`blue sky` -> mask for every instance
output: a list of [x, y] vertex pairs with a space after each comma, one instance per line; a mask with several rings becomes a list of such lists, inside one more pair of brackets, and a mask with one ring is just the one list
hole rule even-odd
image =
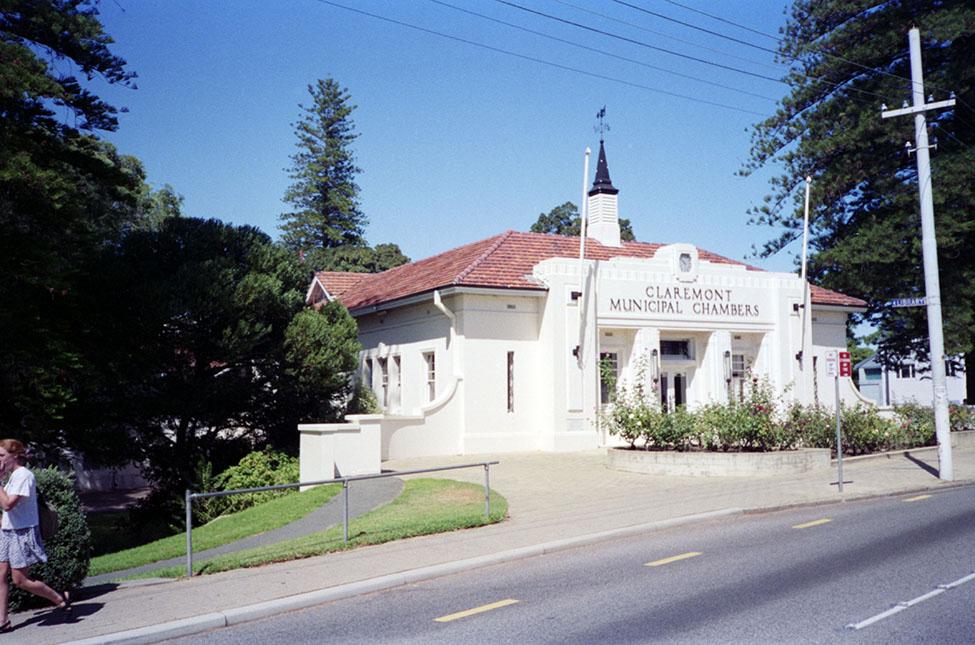
[[[784, 73], [769, 53], [683, 27], [618, 3], [581, 0], [511, 0], [520, 5], [644, 43], [640, 45], [581, 29], [490, 0], [443, 0], [462, 8], [645, 64], [619, 60], [508, 27], [426, 0], [335, 0], [366, 12], [585, 72], [569, 71], [404, 27], [312, 0], [259, 1], [105, 0], [99, 5], [103, 25], [116, 42], [113, 48], [139, 74], [137, 90], [99, 86], [95, 89], [115, 105], [128, 107], [117, 132], [106, 135], [122, 152], [140, 157], [154, 186], [170, 183], [185, 199], [185, 214], [254, 225], [276, 237], [295, 139], [292, 126], [307, 98], [307, 85], [329, 76], [348, 89], [354, 102], [361, 205], [370, 222], [366, 232], [369, 243], [395, 242], [415, 260], [510, 229], [527, 230], [541, 212], [581, 196], [583, 149], [598, 147], [595, 113], [607, 106], [606, 150], [623, 217], [631, 219], [638, 240], [656, 242], [690, 242], [708, 250], [774, 270], [792, 270], [799, 245], [766, 260], [749, 258], [751, 248], [774, 234], [769, 229], [747, 225], [746, 209], [759, 203], [768, 190], [769, 170], [744, 179], [735, 174], [749, 153], [751, 125], [771, 114], [786, 85], [667, 54], [645, 44], [777, 79]], [[710, 2], [681, 0], [683, 4], [774, 35], [785, 21], [786, 1], [772, 0]], [[663, 0], [627, 0], [632, 4], [774, 50], [774, 40], [712, 19]], [[738, 92], [649, 69], [648, 64], [735, 88]], [[653, 91], [647, 87], [692, 97], [688, 100]]]

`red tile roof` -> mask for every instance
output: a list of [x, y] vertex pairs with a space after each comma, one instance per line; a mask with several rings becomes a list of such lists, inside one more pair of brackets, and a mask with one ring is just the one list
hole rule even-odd
[[332, 297], [339, 299], [350, 289], [357, 284], [364, 278], [370, 277], [374, 274], [365, 273], [320, 271], [315, 273], [315, 276], [319, 281], [328, 291]]
[[850, 296], [814, 285], [810, 285], [810, 297], [812, 304], [859, 308], [868, 306], [866, 301]]
[[[508, 231], [499, 235], [459, 247], [425, 259], [400, 266], [378, 274], [320, 272], [315, 275], [335, 298], [339, 298], [350, 311], [450, 286], [462, 286], [540, 290], [546, 289], [531, 278], [533, 267], [539, 262], [554, 257], [571, 258], [578, 257], [580, 238], [554, 235]], [[615, 257], [651, 258], [663, 244], [624, 242], [622, 247], [607, 247], [592, 239], [586, 239], [586, 258], [606, 260]], [[817, 287], [812, 287], [812, 303], [856, 307], [866, 306], [864, 301]], [[699, 257], [712, 263], [740, 265], [756, 271], [762, 270], [699, 248]]]

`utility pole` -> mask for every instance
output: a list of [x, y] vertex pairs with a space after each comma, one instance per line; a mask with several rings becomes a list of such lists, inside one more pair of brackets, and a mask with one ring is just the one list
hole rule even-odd
[[[914, 26], [909, 32], [909, 39], [913, 93], [913, 106], [895, 110], [882, 110], [882, 118], [913, 114], [915, 121], [916, 160], [917, 164], [921, 215], [923, 261], [929, 337], [929, 355], [932, 373], [934, 399], [933, 403], [939, 460], [939, 478], [946, 481], [953, 481], [953, 474], [946, 381], [946, 374], [939, 276], [935, 228], [928, 138], [925, 115], [925, 111], [954, 106], [954, 98], [937, 102], [925, 102], [919, 29]], [[908, 152], [912, 151], [908, 142]]]

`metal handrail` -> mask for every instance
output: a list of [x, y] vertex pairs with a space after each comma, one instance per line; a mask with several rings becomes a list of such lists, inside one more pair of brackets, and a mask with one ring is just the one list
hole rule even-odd
[[331, 479], [247, 488], [199, 493], [193, 493], [187, 488], [185, 493], [186, 543], [186, 576], [192, 577], [193, 548], [192, 543], [192, 501], [198, 499], [221, 497], [237, 494], [251, 493], [335, 483], [343, 483], [343, 534], [345, 543], [349, 538], [349, 482], [358, 481], [476, 467], [484, 467], [485, 511], [485, 520], [490, 518], [490, 489], [489, 466], [499, 464], [499, 460], [467, 464], [374, 474], [358, 475]]

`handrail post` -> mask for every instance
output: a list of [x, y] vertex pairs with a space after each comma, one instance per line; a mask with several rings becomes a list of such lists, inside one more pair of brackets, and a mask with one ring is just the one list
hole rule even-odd
[[187, 551], [186, 558], [186, 575], [188, 578], [192, 577], [192, 517], [191, 506], [192, 502], [190, 489], [185, 489], [185, 510], [186, 532], [186, 547]]
[[490, 520], [490, 494], [489, 471], [489, 464], [485, 462], [484, 466], [485, 480], [485, 520], [488, 521]]
[[349, 537], [349, 483], [348, 479], [343, 479], [343, 495], [344, 537], [344, 541], [348, 543]]

